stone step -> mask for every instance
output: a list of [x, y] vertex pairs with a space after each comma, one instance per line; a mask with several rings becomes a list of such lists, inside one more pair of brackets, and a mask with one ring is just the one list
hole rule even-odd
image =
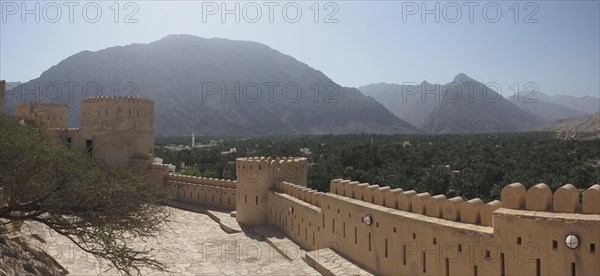
[[282, 255], [287, 259], [291, 261], [296, 261], [302, 259], [306, 252], [297, 244], [288, 238], [284, 233], [274, 226], [270, 225], [265, 225], [254, 228], [256, 232], [263, 236], [266, 241]]
[[357, 266], [330, 248], [326, 248], [308, 252], [303, 257], [306, 263], [324, 275], [373, 275], [373, 274]]

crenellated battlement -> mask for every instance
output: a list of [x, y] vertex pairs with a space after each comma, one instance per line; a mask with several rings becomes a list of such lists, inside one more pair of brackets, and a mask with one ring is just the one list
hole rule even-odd
[[239, 180], [245, 180], [251, 183], [254, 183], [262, 180], [267, 189], [273, 188], [271, 184], [283, 181], [288, 181], [303, 186], [307, 186], [307, 158], [291, 157], [274, 158], [268, 157], [246, 157], [236, 159], [237, 176]]
[[99, 103], [106, 102], [110, 102], [119, 103], [117, 102], [126, 103], [137, 103], [154, 104], [154, 101], [151, 99], [142, 97], [114, 96], [96, 96], [94, 97], [90, 97], [82, 99], [80, 103], [83, 104]]
[[68, 104], [59, 103], [55, 103], [37, 102], [25, 102], [27, 103], [22, 103], [19, 105], [30, 105], [36, 107], [59, 107], [63, 108], [68, 107]]
[[465, 223], [487, 226], [493, 226], [493, 212], [502, 207], [512, 209], [524, 209], [534, 211], [570, 213], [600, 214], [600, 185], [594, 185], [583, 193], [583, 208], [579, 209], [579, 194], [576, 188], [570, 184], [564, 185], [553, 194], [549, 187], [545, 184], [539, 184], [532, 187], [527, 191], [521, 183], [514, 183], [506, 186], [501, 193], [501, 201], [496, 200], [486, 203], [478, 198], [465, 200], [461, 197], [448, 198], [444, 195], [431, 195], [427, 192], [419, 193], [415, 191], [406, 191], [379, 186], [339, 179], [333, 179], [330, 184], [330, 192], [339, 195], [387, 207], [433, 217]]
[[[597, 248], [600, 243], [600, 185], [594, 185], [581, 194], [573, 185], [566, 184], [553, 192], [546, 184], [539, 184], [527, 189], [520, 183], [508, 184], [501, 192], [501, 200], [486, 202], [478, 198], [470, 199], [399, 189], [342, 179], [335, 179], [330, 182], [330, 193], [324, 193], [305, 187], [307, 158], [250, 157], [237, 159], [237, 181], [196, 177], [170, 173], [166, 165], [151, 164], [151, 174], [173, 198], [188, 203], [234, 210], [239, 223], [251, 226], [274, 225], [306, 250], [316, 250], [329, 247], [375, 273], [388, 275], [397, 274], [460, 275], [518, 275], [545, 275], [551, 272], [562, 275], [597, 275], [600, 270]], [[578, 244], [574, 245], [565, 242], [566, 237], [577, 238]], [[444, 256], [439, 261], [435, 256]], [[451, 260], [449, 256], [459, 256]]]
[[149, 169], [156, 170], [157, 170], [168, 173], [169, 169], [169, 165], [167, 164], [158, 164], [152, 163], [149, 165]]
[[583, 194], [581, 209], [579, 192], [576, 187], [570, 184], [567, 184], [557, 189], [553, 194], [551, 189], [546, 184], [542, 183], [532, 186], [528, 190], [520, 183], [514, 183], [504, 187], [501, 192], [502, 207], [510, 209], [525, 210], [546, 212], [567, 213], [600, 214], [600, 185], [596, 184], [587, 189]]
[[[168, 181], [180, 182], [188, 184], [198, 185], [211, 186], [232, 189], [236, 189], [237, 181], [233, 180], [218, 179], [212, 178], [200, 177], [170, 173], [166, 176]], [[168, 164], [167, 169], [168, 171]]]
[[284, 181], [282, 182], [277, 182], [276, 185], [275, 191], [289, 195], [294, 197], [305, 202], [319, 207], [321, 206], [321, 202], [320, 198], [323, 193], [313, 189], [291, 183], [291, 182]]

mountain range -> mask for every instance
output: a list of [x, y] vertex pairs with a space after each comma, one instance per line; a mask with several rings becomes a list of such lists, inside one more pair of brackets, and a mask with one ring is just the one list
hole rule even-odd
[[492, 89], [462, 73], [456, 76], [453, 81], [443, 85], [437, 84], [431, 84], [425, 81], [418, 85], [414, 84], [391, 84], [383, 83], [371, 84], [359, 87], [360, 91], [369, 96], [373, 97], [398, 117], [430, 133], [472, 133], [526, 131], [547, 129], [552, 122], [563, 119], [584, 117], [600, 110], [600, 99], [589, 96], [582, 97], [566, 96], [549, 96], [539, 92], [535, 93], [523, 93], [506, 99]]
[[[70, 104], [69, 125], [75, 127], [79, 125], [79, 100], [85, 96], [96, 96], [101, 89], [103, 95], [133, 95], [155, 99], [155, 134], [160, 135], [179, 135], [193, 132], [210, 135], [244, 135], [352, 133], [419, 133], [417, 128], [395, 116], [374, 99], [364, 96], [358, 89], [339, 86], [321, 72], [291, 57], [259, 43], [221, 39], [207, 39], [189, 35], [171, 35], [149, 44], [136, 44], [114, 47], [94, 52], [84, 51], [71, 56], [42, 73], [40, 77], [20, 85], [6, 95], [16, 95], [37, 85], [44, 87], [51, 83], [63, 84], [68, 82], [78, 84], [74, 97], [65, 95], [54, 101]], [[11, 111], [22, 100], [15, 96], [7, 102], [7, 110]]]
[[599, 99], [588, 96], [579, 98], [571, 96], [549, 96], [539, 92], [533, 93], [524, 92], [508, 97], [508, 100], [523, 109], [542, 119], [544, 122], [552, 122], [559, 120], [571, 118], [584, 117], [592, 113], [600, 111], [600, 106], [593, 108], [594, 101], [598, 102]]
[[600, 99], [592, 97], [552, 96], [536, 93], [533, 103], [529, 94], [505, 98], [492, 89], [462, 73], [446, 84], [416, 83], [399, 85], [382, 83], [366, 85], [358, 88], [342, 87], [321, 72], [289, 56], [260, 43], [213, 38], [209, 39], [188, 35], [171, 35], [154, 42], [113, 47], [98, 51], [83, 51], [69, 57], [48, 69], [37, 78], [23, 83], [7, 83], [5, 111], [14, 114], [17, 103], [28, 101], [69, 103], [69, 126], [79, 127], [79, 102], [84, 97], [102, 95], [141, 96], [155, 100], [155, 133], [160, 136], [188, 134], [192, 132], [207, 135], [255, 135], [375, 133], [385, 134], [402, 133], [473, 133], [526, 131], [546, 129], [551, 122], [562, 119], [587, 116], [600, 110]]

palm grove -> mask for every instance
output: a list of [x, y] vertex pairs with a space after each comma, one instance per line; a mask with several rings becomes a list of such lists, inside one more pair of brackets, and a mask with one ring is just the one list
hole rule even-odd
[[[498, 199], [503, 185], [521, 181], [527, 187], [544, 182], [554, 189], [569, 182], [581, 189], [600, 182], [600, 149], [598, 140], [562, 140], [554, 138], [553, 133], [535, 133], [452, 135], [369, 135], [365, 134], [349, 135], [294, 136], [240, 138], [224, 138], [219, 147], [177, 151], [171, 151], [164, 148], [157, 148], [155, 154], [180, 167], [182, 161], [186, 166], [182, 173], [200, 176], [231, 179], [235, 179], [235, 158], [245, 156], [300, 156], [300, 148], [309, 148], [309, 186], [322, 191], [328, 191], [330, 179], [340, 178], [410, 190], [470, 198], [480, 197], [485, 200]], [[189, 137], [167, 137], [156, 140], [161, 144], [189, 141]], [[221, 151], [235, 146], [238, 152], [230, 154], [221, 154]], [[220, 138], [207, 136], [206, 140]]]

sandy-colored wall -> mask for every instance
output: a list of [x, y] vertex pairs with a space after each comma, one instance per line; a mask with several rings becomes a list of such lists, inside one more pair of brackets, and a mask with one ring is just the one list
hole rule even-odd
[[168, 173], [168, 165], [160, 164], [149, 164], [148, 168], [145, 173], [146, 178], [153, 184], [158, 186], [165, 191], [170, 198], [189, 203], [195, 204], [199, 206], [208, 206], [232, 211], [236, 209], [236, 192], [237, 181], [189, 176], [172, 173]]
[[[64, 129], [56, 128], [51, 129], [47, 129], [49, 136], [52, 140], [54, 144], [59, 145], [63, 145], [73, 149], [82, 150], [84, 149], [81, 142], [81, 132], [79, 128], [62, 128]], [[70, 145], [69, 143], [70, 140]]]
[[290, 181], [299, 184], [303, 186], [307, 186], [307, 158], [301, 158], [285, 157], [281, 158], [250, 157], [236, 159], [236, 173], [238, 182], [237, 213], [236, 218], [238, 222], [246, 225], [255, 226], [263, 225], [268, 223], [269, 210], [268, 203], [268, 195], [270, 190], [274, 188], [275, 183], [282, 181]]
[[[547, 195], [546, 185], [539, 185], [527, 191], [518, 183], [509, 185], [503, 193], [503, 201], [510, 203], [518, 202], [522, 209], [500, 208], [500, 201], [484, 204], [479, 199], [466, 201], [404, 191], [340, 180], [333, 180], [330, 188], [334, 193], [320, 193], [289, 183], [279, 183], [269, 196], [269, 223], [280, 228], [292, 239], [310, 250], [326, 247], [330, 247], [357, 263], [378, 274], [393, 275], [404, 274], [417, 275], [571, 275], [574, 269], [576, 275], [597, 275], [600, 271], [600, 256], [596, 249], [600, 241], [600, 214], [581, 214], [582, 208], [573, 210], [576, 214], [552, 211], [561, 206], [576, 206], [580, 199], [564, 191], [571, 190], [571, 185], [566, 185], [553, 194]], [[582, 206], [596, 206], [600, 186], [595, 185], [585, 192]], [[567, 234], [576, 234], [582, 244], [576, 249], [568, 249], [564, 241]], [[372, 217], [372, 224], [368, 225], [362, 221], [365, 216]], [[540, 207], [540, 202], [546, 202], [542, 211], [531, 211]]]
[[16, 110], [16, 116], [33, 121], [48, 128], [68, 128], [68, 105], [64, 104], [39, 103], [33, 102], [28, 102], [17, 105]]
[[196, 184], [168, 180], [166, 187], [169, 194], [174, 199], [203, 206], [213, 207], [232, 211], [236, 209], [236, 190], [229, 188]]
[[85, 148], [86, 140], [93, 140], [93, 155], [98, 158], [110, 163], [123, 165], [127, 164], [130, 159], [140, 156], [145, 156], [148, 154], [153, 154], [154, 140], [154, 102], [149, 99], [133, 97], [94, 97], [92, 98], [87, 98], [81, 101], [81, 142]]

